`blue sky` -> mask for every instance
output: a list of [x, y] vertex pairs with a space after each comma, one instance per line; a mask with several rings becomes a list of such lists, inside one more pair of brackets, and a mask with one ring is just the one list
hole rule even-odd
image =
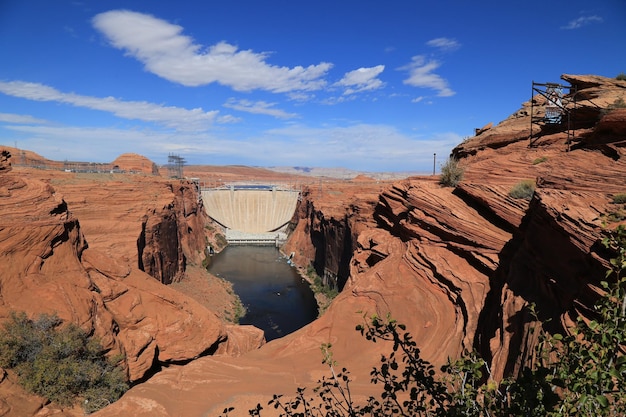
[[275, 166], [342, 167], [364, 171], [432, 171], [434, 152], [439, 166], [454, 147], [478, 127], [505, 119], [530, 98], [532, 82], [560, 82], [561, 73], [615, 76], [626, 71], [626, 4], [625, 0], [587, 1], [397, 1], [346, 0], [290, 1], [237, 0], [221, 1], [134, 1], [0, 0], [0, 144], [32, 150], [50, 159], [110, 162], [122, 153], [136, 152], [162, 165], [170, 152], [184, 157], [190, 164]]

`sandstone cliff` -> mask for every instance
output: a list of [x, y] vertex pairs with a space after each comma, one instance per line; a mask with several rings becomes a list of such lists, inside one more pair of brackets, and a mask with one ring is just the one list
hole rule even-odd
[[153, 208], [143, 217], [141, 229], [137, 242], [138, 252], [138, 267], [165, 284], [179, 281], [183, 278], [187, 262], [198, 264], [203, 262], [206, 243], [203, 228], [209, 221], [198, 197], [198, 193], [194, 185], [188, 182], [182, 182], [176, 185], [168, 185], [169, 193], [173, 194], [174, 200], [160, 208]]
[[[605, 110], [626, 94], [626, 82], [599, 77], [565, 75], [563, 79], [578, 88], [577, 107], [572, 109], [576, 129], [574, 140], [568, 141], [567, 131], [553, 127], [538, 132], [530, 145], [530, 101], [504, 122], [482, 129], [452, 152], [466, 168], [464, 179], [457, 188], [442, 188], [434, 177], [412, 178], [390, 184], [360, 184], [339, 182], [325, 185], [323, 191], [311, 186], [299, 211], [297, 225], [286, 248], [304, 268], [309, 262], [328, 279], [335, 277], [343, 290], [322, 317], [303, 329], [236, 359], [205, 357], [179, 368], [168, 368], [132, 391], [98, 415], [109, 416], [129, 414], [151, 416], [218, 415], [225, 406], [236, 406], [235, 415], [247, 415], [247, 408], [268, 401], [273, 393], [294, 393], [297, 386], [309, 386], [326, 373], [320, 363], [319, 345], [332, 342], [335, 360], [352, 371], [353, 391], [357, 396], [371, 392], [368, 373], [386, 347], [366, 342], [353, 330], [365, 314], [391, 315], [405, 324], [419, 345], [424, 358], [438, 365], [468, 349], [478, 349], [489, 361], [496, 378], [513, 372], [530, 357], [535, 341], [530, 329], [552, 320], [550, 326], [567, 326], [576, 314], [587, 314], [598, 293], [598, 281], [603, 278], [607, 255], [598, 245], [605, 224], [623, 216], [625, 208], [612, 203], [612, 195], [626, 192], [626, 163], [623, 158], [626, 141], [626, 113], [621, 109]], [[538, 186], [530, 201], [511, 198], [508, 193], [516, 183], [533, 178]], [[536, 303], [541, 321], [537, 322], [529, 313], [529, 303]]]
[[6, 164], [0, 178], [2, 222], [1, 254], [3, 267], [0, 317], [7, 317], [10, 310], [25, 311], [32, 315], [55, 312], [63, 319], [77, 323], [86, 330], [100, 337], [106, 349], [123, 353], [127, 357], [128, 372], [132, 381], [142, 377], [157, 363], [162, 362], [187, 360], [203, 353], [225, 337], [224, 329], [217, 318], [198, 304], [169, 289], [148, 275], [125, 263], [123, 258], [117, 260], [90, 246], [85, 238], [79, 221], [68, 208], [68, 204], [50, 185], [15, 175]]

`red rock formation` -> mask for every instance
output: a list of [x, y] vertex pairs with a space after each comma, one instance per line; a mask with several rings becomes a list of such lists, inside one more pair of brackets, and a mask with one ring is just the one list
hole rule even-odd
[[39, 181], [21, 178], [5, 169], [0, 179], [2, 221], [0, 254], [3, 272], [0, 278], [2, 300], [0, 316], [6, 318], [11, 310], [26, 311], [31, 315], [56, 312], [62, 319], [74, 322], [100, 337], [106, 349], [125, 353], [130, 380], [141, 379], [157, 362], [181, 361], [196, 357], [227, 336], [218, 319], [197, 303], [162, 285], [146, 274], [124, 263], [113, 259], [87, 244], [77, 218], [69, 211], [66, 203], [51, 186]]
[[204, 226], [209, 220], [203, 208], [194, 184], [182, 180], [178, 185], [169, 185], [169, 191], [174, 197], [173, 201], [159, 209], [150, 209], [148, 214], [144, 216], [142, 223], [142, 229], [137, 242], [139, 263], [139, 268], [165, 284], [179, 281], [183, 278], [187, 261], [197, 264], [201, 263], [204, 257], [205, 241], [203, 230]]
[[[56, 313], [63, 321], [73, 322], [100, 339], [104, 348], [112, 354], [123, 353], [129, 378], [135, 382], [162, 364], [188, 361], [210, 351], [218, 351], [224, 354], [240, 354], [248, 349], [255, 349], [265, 341], [257, 329], [225, 327], [219, 318], [196, 301], [163, 284], [138, 268], [137, 238], [142, 230], [142, 214], [148, 212], [144, 217], [147, 225], [154, 224], [154, 230], [163, 230], [159, 225], [171, 220], [172, 235], [176, 236], [173, 261], [178, 267], [184, 267], [186, 262], [201, 263], [205, 244], [203, 230], [206, 218], [195, 191], [195, 185], [186, 182], [168, 183], [161, 180], [150, 182], [144, 177], [134, 176], [132, 183], [118, 182], [101, 183], [104, 174], [85, 175], [52, 171], [12, 170], [7, 150], [0, 154], [0, 235], [0, 319], [6, 319], [12, 311], [25, 311], [32, 317], [45, 313]], [[43, 401], [30, 412], [14, 402], [28, 396], [15, 387], [12, 377], [0, 383], [0, 406], [14, 411], [2, 415], [47, 415], [42, 411]], [[147, 239], [143, 248], [143, 260], [147, 253], [158, 253], [159, 246], [171, 235]], [[184, 271], [154, 268], [152, 272], [167, 282], [179, 279]], [[146, 199], [163, 208], [159, 210], [146, 210], [146, 205], [132, 192], [125, 192], [124, 188], [147, 192]], [[57, 186], [63, 190], [77, 209], [70, 211]], [[45, 174], [56, 187], [33, 177], [41, 177]], [[165, 264], [171, 263], [167, 252], [162, 253]], [[78, 218], [83, 215], [88, 226], [84, 228]], [[86, 231], [93, 236], [93, 244], [86, 239]]]
[[[536, 179], [538, 186], [535, 196], [513, 236], [500, 253], [500, 265], [491, 278], [492, 288], [479, 317], [479, 330], [475, 337], [475, 345], [491, 363], [492, 373], [497, 377], [514, 373], [531, 359], [537, 333], [529, 330], [541, 324], [530, 315], [529, 304], [534, 303], [542, 319], [553, 319], [547, 330], [558, 330], [571, 324], [578, 314], [586, 315], [598, 295], [599, 280], [604, 278], [607, 255], [598, 244], [606, 218], [606, 214], [617, 209], [611, 202], [611, 195], [626, 191], [626, 166], [623, 149], [626, 144], [626, 117], [623, 109], [610, 109], [615, 102], [626, 96], [626, 82], [601, 77], [564, 75], [563, 79], [568, 82], [578, 91], [576, 107], [571, 109], [573, 124], [577, 127], [573, 141], [567, 145], [565, 131], [541, 132], [530, 148], [527, 138], [530, 132], [529, 116], [509, 118], [490, 130], [460, 145], [453, 151], [468, 168], [461, 189], [482, 181], [490, 184], [499, 183], [510, 187], [524, 178]], [[501, 205], [492, 199], [488, 204], [492, 209]], [[499, 147], [504, 141], [509, 145]], [[526, 130], [519, 130], [526, 123]], [[488, 148], [500, 147], [495, 151]]]

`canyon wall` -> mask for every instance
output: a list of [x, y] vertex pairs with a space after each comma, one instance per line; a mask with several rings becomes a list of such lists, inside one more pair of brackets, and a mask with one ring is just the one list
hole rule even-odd
[[[148, 376], [164, 365], [189, 361], [204, 354], [218, 352], [223, 355], [241, 354], [264, 343], [262, 332], [249, 326], [226, 325], [217, 315], [195, 300], [164, 284], [181, 280], [189, 266], [200, 270], [206, 245], [205, 226], [208, 221], [193, 183], [185, 181], [171, 181], [144, 175], [83, 174], [12, 168], [9, 151], [3, 151], [0, 163], [0, 262], [0, 321], [6, 320], [12, 311], [25, 311], [31, 318], [43, 314], [57, 314], [63, 321], [76, 323], [89, 334], [98, 338], [109, 355], [122, 354], [129, 381], [135, 382]], [[26, 401], [35, 405], [27, 410], [19, 405], [28, 397], [17, 385], [13, 375], [2, 370], [0, 384], [0, 415], [34, 415], [52, 407], [36, 397]], [[63, 415], [75, 415], [76, 410], [66, 409]], [[57, 414], [61, 408], [52, 406]]]
[[[287, 254], [293, 254], [294, 263], [304, 270], [312, 267], [317, 275], [321, 278], [324, 285], [342, 290], [350, 274], [350, 263], [356, 247], [356, 239], [360, 230], [371, 222], [374, 209], [380, 190], [380, 186], [364, 185], [360, 183], [354, 184], [333, 183], [326, 185], [326, 192], [335, 197], [322, 202], [314, 189], [307, 187], [303, 190], [301, 200], [293, 220], [296, 226], [283, 250]], [[358, 205], [349, 204], [346, 198], [353, 199], [355, 194], [361, 195]], [[323, 209], [318, 208], [324, 203]]]
[[[57, 314], [64, 320], [79, 324], [82, 328], [100, 338], [106, 350], [124, 354], [130, 380], [140, 379], [158, 363], [187, 360], [198, 356], [226, 338], [226, 333], [220, 321], [200, 305], [163, 285], [122, 258], [114, 259], [104, 250], [107, 245], [124, 243], [112, 240], [91, 246], [86, 239], [78, 219], [68, 208], [68, 204], [51, 185], [13, 173], [7, 159], [0, 178], [2, 194], [1, 261], [3, 266], [0, 317], [7, 318], [11, 311], [27, 311], [32, 317], [42, 313]], [[91, 205], [97, 213], [98, 207]]]
[[185, 180], [177, 184], [169, 184], [168, 188], [173, 197], [172, 201], [159, 208], [149, 208], [141, 223], [141, 232], [137, 240], [138, 260], [138, 268], [166, 284], [181, 281], [184, 276], [187, 261], [197, 264], [201, 264], [205, 256], [205, 249], [207, 245], [203, 229], [209, 220], [202, 206], [202, 201], [194, 184]]
[[[612, 203], [612, 195], [626, 192], [626, 166], [623, 155], [626, 138], [626, 109], [612, 107], [626, 96], [626, 82], [601, 77], [564, 75], [563, 79], [569, 82], [578, 93], [570, 111], [576, 134], [569, 144], [565, 127], [539, 132], [529, 147], [530, 102], [504, 122], [478, 130], [479, 134], [455, 148], [453, 154], [465, 168], [464, 180], [456, 188], [445, 188], [426, 178], [413, 178], [395, 183], [381, 193], [376, 204], [355, 197], [344, 202], [344, 211], [329, 208], [331, 198], [308, 201], [289, 248], [307, 247], [314, 265], [326, 265], [339, 272], [337, 257], [350, 264], [348, 290], [357, 293], [373, 270], [381, 280], [394, 282], [395, 292], [385, 297], [377, 290], [376, 314], [387, 313], [407, 325], [418, 342], [424, 357], [438, 365], [466, 350], [477, 350], [490, 362], [493, 375], [497, 378], [513, 374], [532, 360], [537, 334], [532, 328], [542, 326], [549, 331], [564, 331], [580, 315], [589, 316], [593, 304], [600, 293], [599, 282], [604, 278], [609, 255], [599, 243], [611, 221], [610, 212], [624, 213], [624, 208]], [[517, 183], [530, 179], [538, 185], [531, 200], [513, 198], [508, 194]], [[400, 293], [414, 293], [403, 301], [396, 300]], [[354, 214], [356, 206], [364, 212], [363, 219]], [[346, 241], [353, 242], [352, 251], [346, 251]], [[532, 316], [531, 305], [538, 311], [538, 317]]]

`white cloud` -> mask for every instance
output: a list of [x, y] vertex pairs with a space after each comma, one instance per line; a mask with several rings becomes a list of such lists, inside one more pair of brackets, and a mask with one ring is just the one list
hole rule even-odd
[[[294, 124], [286, 127], [267, 131], [261, 142], [276, 142], [276, 147], [272, 153], [263, 153], [272, 159], [276, 155], [287, 156], [290, 165], [317, 166], [323, 161], [323, 167], [347, 167], [358, 170], [367, 171], [414, 171], [429, 172], [432, 168], [433, 152], [441, 158], [447, 157], [451, 151], [461, 140], [459, 135], [452, 133], [436, 134], [428, 139], [405, 135], [392, 126], [386, 125], [360, 124], [345, 126], [335, 126], [316, 128]], [[285, 149], [284, 142], [288, 142], [289, 146]], [[272, 164], [278, 165], [279, 161]]]
[[111, 162], [121, 154], [128, 152], [137, 153], [145, 156], [157, 163], [166, 163], [168, 153], [179, 153], [191, 156], [190, 145], [201, 139], [203, 142], [210, 143], [209, 135], [205, 134], [198, 135], [183, 133], [172, 134], [167, 132], [150, 130], [105, 128], [91, 126], [87, 127], [65, 126], [20, 126], [5, 126], [6, 129], [19, 133], [20, 148], [33, 150], [47, 158], [60, 161], [67, 160], [74, 161]]
[[93, 25], [107, 37], [113, 46], [124, 51], [144, 64], [146, 70], [170, 81], [188, 86], [199, 86], [216, 82], [239, 91], [248, 91], [259, 89], [279, 93], [301, 90], [306, 91], [318, 90], [325, 86], [326, 82], [323, 78], [333, 65], [325, 62], [307, 67], [297, 66], [291, 68], [271, 65], [266, 62], [268, 53], [256, 53], [250, 50], [240, 50], [235, 46], [223, 41], [206, 48], [194, 43], [193, 39], [182, 34], [183, 28], [150, 15], [124, 10], [115, 10], [96, 15], [93, 20]]
[[343, 126], [313, 127], [297, 124], [290, 124], [282, 128], [268, 130], [252, 137], [232, 136], [185, 132], [173, 134], [167, 132], [137, 129], [133, 130], [108, 128], [34, 125], [9, 125], [4, 128], [19, 133], [20, 148], [33, 150], [52, 160], [76, 160], [98, 162], [110, 162], [122, 153], [133, 152], [146, 156], [158, 164], [166, 162], [168, 153], [180, 153], [190, 164], [207, 163], [216, 165], [241, 164], [256, 166], [282, 166], [343, 167], [356, 170], [377, 172], [392, 171], [408, 171], [429, 173], [432, 169], [433, 153], [437, 154], [439, 160], [445, 159], [462, 138], [455, 133], [432, 134], [429, 139], [404, 134], [392, 126], [367, 124]]
[[422, 88], [429, 88], [438, 91], [438, 96], [443, 97], [453, 96], [455, 93], [449, 86], [447, 81], [439, 75], [432, 73], [441, 65], [438, 61], [434, 60], [427, 61], [424, 56], [413, 56], [411, 63], [410, 63], [398, 69], [403, 70], [407, 70], [409, 73], [409, 78], [403, 80], [404, 84]]
[[602, 23], [603, 19], [601, 17], [594, 15], [589, 16], [582, 16], [576, 19], [572, 20], [566, 25], [561, 27], [561, 29], [570, 30], [577, 29], [590, 24], [595, 23]]
[[227, 124], [238, 123], [242, 121], [242, 119], [241, 118], [230, 115], [222, 115], [224, 116], [219, 116], [216, 120], [218, 123], [223, 124]]
[[340, 81], [335, 84], [339, 86], [347, 87], [343, 94], [345, 95], [353, 94], [364, 91], [369, 91], [381, 88], [385, 85], [381, 80], [377, 78], [385, 69], [385, 65], [378, 65], [378, 66], [366, 68], [360, 68], [346, 73]]
[[8, 113], [0, 113], [0, 122], [4, 122], [20, 124], [43, 124], [48, 123], [46, 120], [38, 119], [30, 115], [23, 115]]
[[110, 97], [96, 97], [84, 96], [72, 93], [64, 93], [43, 84], [20, 81], [0, 82], [0, 92], [12, 96], [37, 101], [52, 101], [111, 113], [121, 118], [151, 122], [179, 130], [207, 129], [215, 119], [219, 112], [215, 111], [205, 112], [202, 108], [188, 109], [177, 107], [160, 105], [143, 101], [125, 101]]
[[461, 45], [454, 39], [442, 37], [440, 38], [436, 38], [431, 40], [426, 43], [426, 45], [440, 49], [446, 51], [450, 51], [458, 49]]
[[254, 114], [260, 114], [267, 115], [282, 119], [288, 119], [298, 117], [298, 115], [294, 113], [289, 113], [283, 110], [275, 108], [276, 103], [268, 103], [264, 101], [258, 101], [254, 102], [249, 100], [236, 100], [231, 97], [224, 105], [224, 107]]

